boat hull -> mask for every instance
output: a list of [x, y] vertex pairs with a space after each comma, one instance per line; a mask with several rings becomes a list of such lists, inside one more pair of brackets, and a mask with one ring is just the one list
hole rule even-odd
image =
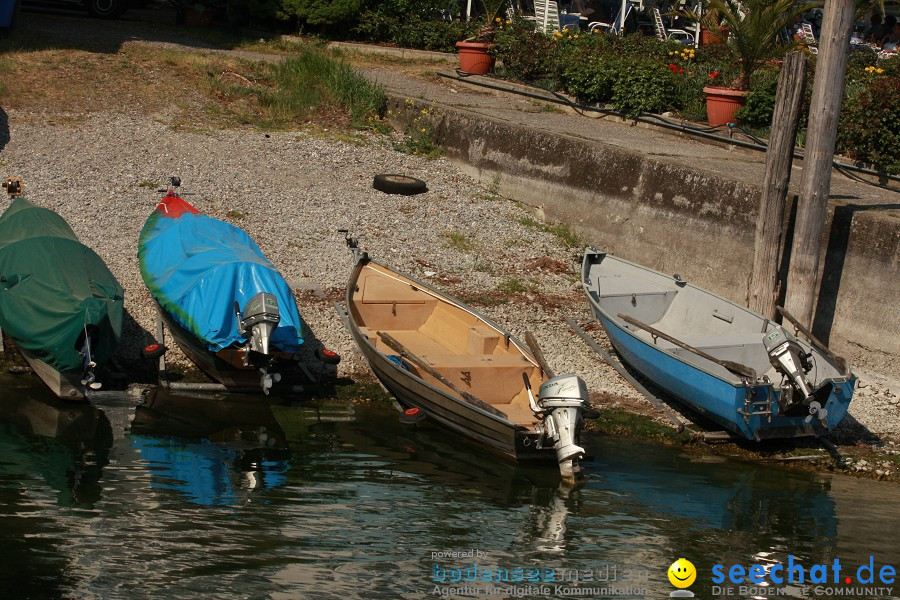
[[[635, 313], [641, 310], [641, 293], [659, 295], [682, 290], [685, 286], [664, 284], [651, 291], [646, 285], [648, 273], [672, 281], [665, 276], [601, 253], [586, 253], [582, 279], [588, 294], [592, 314], [600, 321], [611, 343], [625, 362], [669, 395], [732, 433], [750, 440], [799, 437], [820, 435], [838, 425], [846, 415], [853, 395], [855, 380], [854, 375], [828, 377], [819, 383], [817, 397], [824, 399], [823, 405], [828, 411], [824, 425], [815, 419], [807, 420], [804, 414], [780, 414], [781, 389], [770, 382], [775, 380], [774, 371], [767, 374], [768, 381], [761, 378], [751, 381], [728, 372], [685, 351], [666, 346], [652, 336], [629, 328], [619, 315], [627, 312], [633, 303]], [[631, 268], [640, 269], [635, 276], [645, 278], [643, 292], [635, 292], [628, 303], [629, 293], [617, 288], [615, 295], [625, 297], [625, 302], [617, 304], [616, 313], [603, 305], [604, 295], [597, 273], [591, 268], [604, 260], [615, 261], [619, 272], [616, 276], [626, 277]], [[763, 317], [708, 292], [694, 288], [715, 299], [715, 303], [704, 307], [711, 314], [719, 310], [717, 319], [722, 320], [727, 309], [729, 315], [738, 315], [738, 310], [756, 317], [766, 327], [773, 327]], [[757, 337], [760, 345], [764, 333], [758, 329]], [[732, 323], [741, 321], [741, 317], [730, 316]], [[814, 359], [824, 362], [827, 358], [819, 354]], [[764, 366], [757, 365], [762, 376]], [[686, 314], [683, 320], [694, 318]], [[732, 342], [736, 334], [730, 333]]]
[[[533, 428], [515, 424], [504, 416], [484, 409], [467, 401], [455, 394], [419, 377], [388, 357], [371, 343], [369, 336], [362, 333], [353, 306], [354, 294], [358, 289], [358, 278], [366, 263], [365, 259], [358, 262], [350, 279], [346, 299], [346, 323], [353, 338], [377, 378], [396, 399], [403, 408], [417, 408], [425, 412], [426, 418], [480, 446], [502, 456], [519, 461], [557, 462], [556, 453], [552, 447], [536, 448], [536, 443], [540, 436]], [[459, 302], [435, 290], [429, 286], [406, 276], [401, 276], [415, 284], [418, 288], [427, 290], [435, 296], [447, 299], [459, 307]], [[484, 322], [499, 331], [499, 327], [485, 317], [475, 315]], [[510, 336], [509, 341], [521, 348], [520, 343]]]
[[20, 348], [20, 353], [32, 370], [50, 390], [53, 394], [62, 399], [77, 401], [86, 399], [85, 385], [81, 384], [82, 372], [60, 372], [28, 350]]
[[202, 342], [186, 330], [163, 309], [157, 305], [158, 312], [167, 328], [178, 346], [189, 360], [209, 377], [227, 387], [242, 388], [253, 388], [261, 386], [261, 374], [258, 367], [251, 365], [242, 367], [223, 359], [220, 352], [213, 352]]

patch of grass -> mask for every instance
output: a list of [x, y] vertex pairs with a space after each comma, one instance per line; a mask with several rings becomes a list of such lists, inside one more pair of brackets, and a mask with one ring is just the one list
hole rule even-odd
[[233, 209], [226, 212], [226, 216], [231, 219], [240, 220], [244, 218], [246, 216], [241, 212]]
[[348, 113], [351, 123], [362, 126], [368, 115], [381, 113], [386, 103], [386, 95], [381, 87], [370, 82], [347, 63], [333, 58], [321, 50], [306, 45], [298, 54], [270, 67], [270, 74], [275, 85], [274, 89], [258, 91], [258, 97], [261, 104], [271, 112], [272, 116], [284, 119], [309, 118], [324, 108], [341, 108]]
[[587, 428], [591, 430], [599, 430], [604, 432], [643, 438], [663, 438], [671, 440], [679, 439], [681, 436], [673, 429], [657, 422], [650, 417], [631, 413], [618, 409], [598, 408], [599, 417], [586, 421]]
[[473, 266], [474, 270], [480, 272], [490, 274], [494, 274], [494, 267], [489, 263], [479, 258], [475, 262]]
[[513, 295], [527, 293], [535, 290], [536, 286], [534, 283], [522, 280], [516, 277], [508, 277], [498, 286], [498, 290], [503, 293]]
[[421, 108], [411, 99], [407, 98], [401, 108], [387, 110], [387, 119], [393, 119], [402, 123], [404, 128], [404, 135], [403, 139], [393, 144], [395, 150], [410, 154], [421, 155], [431, 159], [438, 158], [442, 153], [442, 149], [435, 143], [431, 112], [428, 108]]
[[533, 229], [554, 235], [566, 248], [578, 248], [585, 245], [582, 239], [578, 234], [574, 232], [565, 224], [551, 225], [542, 222], [529, 216], [526, 216], [518, 220], [520, 224]]
[[147, 179], [144, 179], [138, 183], [138, 187], [151, 189], [155, 189], [158, 187], [156, 183]]
[[445, 237], [448, 241], [448, 246], [464, 252], [475, 250], [476, 244], [462, 233], [457, 231], [450, 231], [445, 233]]
[[89, 41], [81, 47], [61, 47], [51, 39], [36, 40], [25, 37], [0, 41], [0, 49], [5, 51], [0, 61], [6, 85], [0, 89], [0, 103], [6, 108], [26, 108], [46, 112], [48, 120], [67, 115], [111, 111], [150, 114], [165, 112], [166, 124], [174, 128], [195, 131], [251, 126], [263, 129], [290, 129], [311, 122], [340, 127], [351, 125], [365, 126], [366, 115], [383, 113], [386, 101], [383, 89], [372, 84], [345, 62], [311, 44], [298, 44], [292, 56], [277, 64], [249, 60], [201, 50], [176, 50], [140, 44], [117, 45], [114, 49], [93, 46]]
[[505, 304], [509, 302], [509, 298], [501, 293], [495, 292], [486, 292], [472, 295], [461, 295], [460, 299], [469, 304], [484, 306], [497, 306]]

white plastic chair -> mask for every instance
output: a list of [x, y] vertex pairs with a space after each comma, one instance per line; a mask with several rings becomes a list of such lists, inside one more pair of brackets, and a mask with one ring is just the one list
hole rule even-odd
[[560, 22], [559, 18], [558, 5], [555, 0], [534, 0], [535, 21], [537, 29], [545, 33], [553, 33], [560, 30]]

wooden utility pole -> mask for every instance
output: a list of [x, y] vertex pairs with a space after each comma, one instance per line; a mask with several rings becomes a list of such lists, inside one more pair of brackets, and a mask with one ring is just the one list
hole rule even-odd
[[819, 255], [824, 228], [838, 120], [844, 88], [844, 81], [849, 53], [849, 42], [854, 20], [855, 0], [826, 0], [810, 112], [808, 131], [787, 286], [786, 308], [804, 325], [811, 327], [818, 285]]
[[777, 279], [783, 241], [783, 220], [801, 106], [806, 87], [806, 55], [801, 52], [795, 52], [787, 55], [779, 76], [776, 101], [766, 159], [766, 167], [756, 227], [754, 262], [748, 288], [747, 302], [750, 309], [771, 319], [775, 318], [775, 306], [778, 294]]

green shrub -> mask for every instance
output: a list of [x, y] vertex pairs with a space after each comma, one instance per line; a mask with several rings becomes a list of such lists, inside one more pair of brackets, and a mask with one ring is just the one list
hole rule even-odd
[[881, 74], [873, 74], [865, 89], [856, 96], [846, 100], [841, 115], [837, 144], [838, 150], [861, 162], [868, 163], [890, 174], [900, 174], [900, 76], [886, 72]]
[[553, 76], [554, 72], [554, 65], [553, 56], [555, 49], [551, 36], [535, 31], [533, 23], [520, 19], [514, 19], [511, 25], [497, 32], [491, 52], [502, 64], [501, 73], [511, 78], [523, 81], [533, 82]]
[[394, 27], [391, 42], [402, 47], [447, 52], [454, 52], [456, 42], [474, 35], [477, 24], [458, 21], [428, 20], [423, 20], [416, 18], [400, 19]]
[[639, 116], [643, 112], [660, 113], [672, 107], [669, 91], [674, 84], [672, 72], [666, 66], [650, 60], [641, 60], [637, 58], [633, 60], [624, 60], [620, 63], [616, 80], [614, 85], [612, 101], [615, 107], [626, 116], [631, 117]]
[[770, 126], [775, 107], [779, 69], [764, 69], [757, 72], [752, 81], [746, 104], [735, 114], [741, 125], [756, 128]]
[[395, 31], [400, 26], [400, 20], [395, 17], [378, 12], [372, 11], [365, 11], [361, 16], [360, 21], [351, 29], [351, 33], [356, 39], [379, 43], [390, 42], [394, 39]]
[[598, 55], [579, 61], [574, 61], [568, 64], [562, 74], [561, 80], [567, 92], [575, 97], [579, 102], [587, 104], [604, 103], [612, 99], [614, 87], [617, 80], [621, 61], [613, 57]]

